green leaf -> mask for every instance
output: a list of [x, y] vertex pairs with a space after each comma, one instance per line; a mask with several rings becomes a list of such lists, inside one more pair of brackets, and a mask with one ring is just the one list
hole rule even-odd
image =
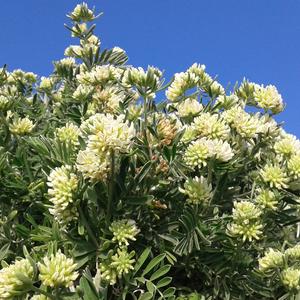
[[151, 292], [147, 292], [142, 294], [141, 295], [138, 299], [139, 300], [152, 300], [153, 298], [153, 294], [149, 293]]
[[154, 284], [150, 281], [147, 281], [146, 284], [146, 286], [148, 290], [151, 294], [154, 294], [156, 288]]
[[161, 277], [167, 273], [168, 273], [171, 267], [171, 265], [164, 265], [151, 275], [150, 280], [153, 281], [160, 277]]
[[0, 252], [0, 261], [6, 258], [7, 254], [9, 253], [10, 243], [6, 243], [8, 244], [5, 244], [1, 247]]
[[97, 300], [99, 299], [97, 295], [91, 287], [88, 280], [86, 278], [82, 277], [81, 276], [80, 283], [80, 287], [83, 293], [83, 299], [86, 300]]
[[152, 259], [145, 269], [142, 274], [142, 276], [144, 276], [148, 273], [164, 259], [166, 255], [163, 253]]
[[171, 287], [169, 288], [163, 292], [164, 297], [169, 297], [173, 296], [176, 290], [174, 287]]
[[157, 282], [156, 286], [158, 289], [162, 287], [166, 286], [170, 284], [172, 280], [172, 277], [165, 277], [163, 278]]
[[151, 251], [151, 247], [149, 247], [145, 249], [140, 256], [137, 261], [135, 265], [133, 275], [135, 275], [139, 270], [142, 266], [148, 257]]
[[140, 172], [135, 176], [134, 180], [136, 183], [136, 185], [138, 185], [142, 182], [145, 177], [149, 172], [152, 166], [152, 165], [151, 161], [148, 161], [142, 168]]

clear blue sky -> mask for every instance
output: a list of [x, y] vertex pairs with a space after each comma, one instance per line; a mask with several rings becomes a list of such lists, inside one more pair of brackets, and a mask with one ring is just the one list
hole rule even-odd
[[[277, 119], [286, 121], [285, 128], [300, 137], [300, 0], [294, 0], [147, 0], [100, 0], [86, 0], [90, 6], [96, 6], [97, 11], [103, 11], [104, 15], [98, 21], [96, 32], [100, 37], [104, 47], [118, 46], [126, 50], [130, 58], [129, 63], [136, 66], [154, 65], [164, 70], [167, 78], [176, 72], [183, 71], [194, 62], [205, 64], [210, 75], [218, 74], [220, 82], [225, 85], [229, 82], [241, 81], [244, 76], [254, 82], [276, 85], [287, 104], [286, 111]], [[65, 47], [73, 42], [63, 25], [67, 20], [65, 16], [80, 1], [72, 0], [29, 0], [9, 1], [1, 0], [0, 5], [0, 65], [7, 63], [10, 69], [19, 68], [42, 75], [48, 75], [52, 70], [52, 61], [62, 58]]]

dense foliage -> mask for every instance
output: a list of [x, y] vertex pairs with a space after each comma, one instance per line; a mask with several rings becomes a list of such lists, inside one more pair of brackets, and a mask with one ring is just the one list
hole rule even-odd
[[145, 70], [128, 65], [125, 51], [117, 47], [106, 50], [102, 49], [100, 41], [93, 33], [95, 25], [87, 25], [98, 17], [85, 3], [77, 6], [68, 16], [73, 24], [68, 28], [79, 43], [66, 48], [64, 59], [54, 62], [54, 72], [48, 77], [38, 78], [35, 74], [17, 70], [10, 72], [4, 66], [0, 73], [0, 236], [0, 299], [82, 299], [86, 300], [109, 299], [191, 299], [297, 299], [300, 288], [300, 247], [299, 241], [300, 141], [295, 137], [285, 132], [272, 116], [284, 110], [283, 100], [274, 85], [263, 86], [246, 81], [226, 91], [217, 81], [206, 73], [204, 65], [194, 64], [184, 72], [175, 74], [170, 83], [165, 84], [162, 71], [152, 66]]

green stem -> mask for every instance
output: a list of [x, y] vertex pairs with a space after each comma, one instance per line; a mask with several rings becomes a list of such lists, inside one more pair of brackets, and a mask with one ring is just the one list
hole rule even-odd
[[208, 184], [211, 184], [212, 182], [212, 177], [213, 173], [212, 175], [213, 167], [213, 163], [214, 162], [210, 161], [207, 166], [208, 167], [208, 171], [207, 180]]
[[107, 212], [106, 216], [107, 226], [111, 225], [110, 224], [111, 217], [112, 211], [112, 207], [114, 199], [114, 194], [115, 170], [115, 155], [113, 149], [111, 152], [111, 159], [110, 174], [108, 190], [108, 195]]
[[96, 247], [97, 249], [98, 247], [98, 243], [96, 238], [93, 232], [88, 223], [83, 211], [81, 207], [79, 206], [78, 208], [81, 219], [82, 222], [84, 226], [87, 230], [89, 236]]

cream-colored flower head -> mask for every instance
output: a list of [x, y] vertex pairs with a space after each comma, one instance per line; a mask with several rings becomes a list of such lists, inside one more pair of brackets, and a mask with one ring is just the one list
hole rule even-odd
[[229, 125], [226, 124], [225, 120], [221, 118], [218, 114], [213, 114], [206, 112], [207, 113], [202, 113], [197, 117], [194, 120], [192, 125], [199, 137], [207, 137], [211, 139], [226, 139], [228, 138], [230, 133], [230, 129]]
[[138, 229], [134, 220], [124, 219], [122, 220], [115, 221], [110, 225], [109, 230], [113, 233], [113, 237], [112, 241], [114, 242], [118, 242], [118, 243], [120, 247], [129, 245], [129, 241], [134, 241], [136, 240], [136, 236], [139, 232], [140, 230]]
[[95, 114], [81, 124], [81, 130], [86, 137], [87, 141], [87, 147], [89, 150], [101, 155], [111, 150], [123, 152], [127, 152], [132, 144], [132, 139], [135, 135], [135, 130], [133, 124], [129, 125], [129, 123], [125, 121], [124, 115], [120, 115], [115, 118], [115, 117], [109, 114], [106, 115], [102, 114]]
[[6, 111], [9, 107], [11, 103], [11, 102], [6, 96], [0, 95], [0, 111]]
[[197, 176], [192, 179], [193, 178], [188, 178], [185, 182], [183, 188], [179, 188], [179, 191], [184, 194], [186, 194], [188, 198], [187, 201], [188, 202], [192, 204], [199, 204], [204, 203], [210, 200], [212, 196], [212, 188], [211, 184], [208, 184], [207, 179], [202, 176], [198, 177]]
[[47, 77], [41, 77], [41, 79], [40, 83], [39, 88], [44, 91], [51, 91], [54, 85], [54, 81], [53, 78]]
[[300, 154], [300, 142], [294, 135], [290, 134], [283, 133], [281, 137], [275, 142], [274, 147], [275, 152], [280, 155], [286, 157], [288, 157], [294, 154]]
[[[126, 69], [122, 77], [122, 85], [125, 87], [129, 88], [134, 87], [138, 87], [138, 90], [146, 88], [144, 91], [148, 98], [155, 98], [155, 91], [160, 85], [162, 74], [162, 73], [159, 69], [152, 66], [148, 66], [147, 71], [140, 67], [138, 68], [131, 67]], [[149, 81], [150, 77], [152, 82], [150, 83], [151, 87], [150, 85], [149, 87]], [[154, 91], [153, 89], [154, 86]]]
[[79, 22], [86, 22], [91, 21], [95, 19], [94, 12], [90, 9], [89, 9], [87, 4], [84, 1], [83, 3], [76, 5], [76, 7], [74, 9], [68, 16], [70, 18], [74, 21]]
[[227, 96], [223, 94], [219, 96], [216, 101], [216, 106], [217, 104], [220, 108], [229, 109], [240, 104], [242, 105], [243, 104], [239, 99], [237, 95], [233, 94]]
[[74, 67], [76, 66], [76, 62], [74, 58], [64, 58], [60, 60], [56, 62], [55, 61], [55, 66], [62, 67]]
[[296, 154], [292, 156], [292, 157], [288, 159], [287, 167], [288, 173], [293, 179], [299, 179], [300, 177], [300, 154]]
[[31, 133], [32, 129], [33, 131], [34, 126], [33, 122], [27, 117], [23, 118], [18, 118], [14, 120], [13, 121], [11, 125], [9, 125], [9, 128], [10, 132], [16, 135], [25, 135]]
[[266, 164], [260, 171], [260, 174], [263, 181], [268, 184], [271, 188], [274, 187], [278, 189], [287, 188], [289, 179], [287, 176], [286, 172], [279, 165], [268, 163], [270, 164]]
[[115, 113], [118, 109], [119, 108], [119, 104], [125, 99], [125, 96], [123, 92], [119, 90], [115, 87], [111, 86], [112, 87], [107, 87], [103, 89], [96, 89], [96, 91], [93, 95], [93, 100], [96, 105], [101, 109], [101, 112], [111, 113]]
[[230, 160], [234, 155], [234, 153], [230, 145], [227, 141], [215, 140], [210, 140], [204, 137], [197, 140], [193, 142], [187, 149], [184, 155], [184, 160], [186, 164], [192, 167], [200, 166], [206, 166], [208, 160], [213, 158], [221, 162], [226, 162]]
[[94, 182], [97, 181], [101, 181], [106, 180], [107, 177], [109, 173], [110, 167], [110, 163], [109, 156], [104, 154], [100, 155], [88, 149], [84, 150], [82, 150], [78, 152], [76, 166], [78, 170], [82, 173], [84, 178], [89, 179]]
[[248, 201], [236, 202], [235, 200], [234, 205], [232, 218], [234, 219], [228, 227], [228, 234], [235, 236], [240, 236], [243, 241], [256, 239], [257, 240], [261, 238], [263, 226], [260, 219], [261, 210], [252, 203]]
[[188, 98], [181, 102], [176, 106], [179, 117], [185, 117], [194, 116], [198, 114], [203, 108], [203, 105], [198, 102], [195, 98]]
[[185, 125], [183, 129], [184, 129], [184, 133], [181, 139], [183, 141], [181, 142], [185, 142], [187, 143], [193, 140], [197, 137], [197, 134], [195, 130], [192, 126], [186, 125]]
[[205, 72], [206, 66], [204, 65], [199, 64], [195, 63], [190, 67], [188, 68], [187, 72], [195, 75], [196, 76], [200, 77], [203, 76], [204, 72]]
[[68, 122], [64, 127], [58, 128], [56, 130], [56, 136], [59, 141], [64, 142], [73, 146], [75, 146], [79, 145], [78, 136], [79, 138], [80, 131], [78, 127], [72, 123]]
[[274, 210], [277, 210], [278, 198], [273, 191], [266, 189], [260, 189], [257, 196], [256, 197], [256, 202], [263, 208]]
[[76, 263], [71, 258], [67, 258], [60, 250], [54, 255], [52, 253], [50, 257], [46, 256], [43, 258], [43, 262], [37, 264], [40, 272], [39, 278], [44, 286], [48, 286], [53, 288], [62, 287], [69, 287], [73, 285], [74, 280], [78, 277], [78, 273], [75, 271], [77, 267]]
[[215, 139], [216, 140], [212, 140], [213, 150], [213, 155], [215, 158], [217, 160], [221, 162], [226, 162], [232, 159], [234, 155], [234, 152], [232, 148], [228, 142], [226, 141], [219, 140]]
[[102, 65], [104, 66], [98, 66], [94, 67], [91, 71], [84, 71], [77, 75], [76, 77], [79, 83], [84, 84], [90, 84], [95, 86], [107, 83], [108, 81], [112, 81], [118, 78], [118, 72], [114, 66], [106, 65]]
[[283, 101], [281, 96], [278, 92], [275, 86], [271, 85], [269, 85], [265, 87], [262, 85], [255, 85], [254, 92], [254, 99], [256, 102], [258, 107], [262, 108], [266, 110], [270, 110], [273, 113], [277, 113], [281, 112], [284, 108], [284, 106]]
[[89, 86], [91, 85], [79, 84], [73, 94], [73, 98], [80, 101], [80, 100], [84, 100], [88, 98], [92, 93], [93, 91], [93, 87]]
[[281, 274], [282, 282], [286, 287], [287, 289], [292, 290], [299, 290], [300, 288], [300, 283], [299, 285], [300, 277], [300, 270], [298, 269], [292, 268], [290, 267], [284, 270], [283, 270]]
[[291, 260], [299, 260], [300, 258], [300, 244], [298, 244], [293, 247], [286, 249], [284, 254]]
[[253, 116], [244, 111], [242, 107], [238, 106], [235, 106], [230, 109], [225, 111], [223, 114], [224, 119], [230, 124], [232, 128], [234, 128], [239, 135], [244, 138], [249, 139], [255, 138], [257, 135], [261, 130], [261, 124], [259, 121], [258, 115]]
[[284, 257], [283, 253], [278, 250], [275, 250], [271, 248], [269, 248], [268, 251], [266, 251], [264, 256], [259, 259], [259, 269], [261, 272], [265, 272], [271, 270], [271, 269], [275, 269], [283, 266], [284, 262]]
[[24, 292], [25, 285], [18, 275], [19, 274], [23, 277], [29, 279], [27, 280], [33, 279], [34, 270], [29, 260], [27, 259], [23, 259], [16, 261], [12, 264], [5, 267], [0, 270], [0, 299], [14, 299], [23, 294]]
[[24, 71], [20, 69], [17, 69], [12, 72], [8, 74], [7, 81], [8, 83], [12, 84], [16, 84], [20, 81], [24, 84], [30, 84], [35, 83], [37, 79], [37, 75], [31, 72], [24, 72]]
[[169, 87], [166, 92], [166, 97], [171, 101], [175, 101], [180, 97], [189, 89], [196, 86], [197, 82], [198, 82], [199, 78], [195, 73], [189, 72], [180, 72], [182, 73], [177, 73], [174, 75], [174, 79], [172, 83]]
[[277, 123], [272, 117], [267, 114], [263, 114], [265, 115], [260, 116], [259, 120], [260, 126], [259, 125], [260, 131], [260, 133], [264, 134], [266, 136], [270, 136], [268, 137], [274, 138], [278, 137], [280, 135], [280, 131], [279, 127]]
[[209, 86], [209, 90], [213, 98], [216, 98], [220, 96], [221, 95], [225, 95], [225, 91], [222, 85], [218, 82], [214, 80]]
[[208, 159], [211, 158], [214, 152], [213, 150], [213, 146], [212, 141], [211, 141], [206, 138], [202, 138], [195, 141], [190, 145], [188, 147], [184, 155], [184, 160], [187, 165], [193, 167], [197, 167], [206, 166], [207, 164]]
[[76, 212], [73, 207], [69, 206], [74, 202], [74, 193], [77, 187], [78, 180], [76, 174], [73, 173], [71, 166], [61, 166], [63, 167], [58, 167], [51, 171], [50, 175], [48, 176], [48, 180], [47, 184], [49, 188], [48, 193], [50, 197], [49, 201], [53, 203], [53, 207], [49, 209], [50, 213], [61, 223], [67, 223], [76, 217]]
[[122, 276], [122, 274], [126, 274], [130, 272], [129, 271], [134, 269], [133, 263], [135, 262], [135, 259], [133, 258], [135, 254], [134, 251], [128, 253], [126, 248], [120, 248], [122, 249], [117, 249], [117, 253], [116, 254], [112, 256], [111, 261], [112, 259], [111, 266], [116, 269], [119, 278], [120, 277]]

